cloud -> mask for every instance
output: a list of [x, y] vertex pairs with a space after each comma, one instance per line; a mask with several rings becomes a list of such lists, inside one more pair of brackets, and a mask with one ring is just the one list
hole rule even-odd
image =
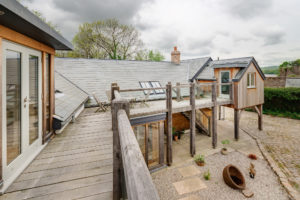
[[151, 0], [125, 0], [127, 1], [121, 0], [90, 0], [81, 1], [67, 0], [53, 0], [54, 5], [59, 9], [72, 14], [72, 19], [82, 22], [92, 22], [98, 20], [110, 18], [114, 18], [118, 19], [124, 23], [130, 23], [132, 19], [139, 10], [143, 5], [144, 3], [151, 2]]
[[226, 0], [226, 2], [222, 1], [222, 2], [224, 5], [229, 14], [239, 18], [245, 19], [249, 19], [255, 17], [264, 13], [272, 6], [273, 2], [273, 0]]
[[282, 30], [283, 29], [277, 26], [273, 26], [275, 27], [260, 28], [262, 29], [256, 30], [254, 31], [254, 35], [256, 35], [258, 37], [263, 39], [264, 43], [265, 46], [274, 45], [282, 43], [284, 40], [285, 35], [286, 33]]

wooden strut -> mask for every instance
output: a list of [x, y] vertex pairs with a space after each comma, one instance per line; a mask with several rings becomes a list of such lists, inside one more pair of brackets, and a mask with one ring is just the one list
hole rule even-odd
[[213, 104], [212, 111], [212, 144], [213, 148], [216, 148], [217, 146], [217, 109], [216, 92], [216, 82], [214, 82], [212, 86], [212, 100]]
[[195, 101], [195, 83], [191, 83], [190, 92], [190, 103], [191, 107], [190, 128], [190, 153], [192, 157], [194, 156], [196, 151], [195, 148], [195, 122], [196, 118]]
[[170, 166], [172, 165], [172, 87], [171, 82], [167, 82], [169, 83], [166, 86], [166, 99], [167, 117], [167, 165]]

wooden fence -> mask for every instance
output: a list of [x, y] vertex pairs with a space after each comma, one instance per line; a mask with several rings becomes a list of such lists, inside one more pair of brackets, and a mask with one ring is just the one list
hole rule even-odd
[[119, 93], [119, 87], [116, 85], [112, 85], [112, 118], [113, 140], [113, 199], [116, 200], [123, 199], [154, 200], [158, 200], [159, 198], [157, 191], [153, 182], [149, 171], [144, 159], [138, 143], [136, 139], [129, 120], [129, 101], [121, 97]]

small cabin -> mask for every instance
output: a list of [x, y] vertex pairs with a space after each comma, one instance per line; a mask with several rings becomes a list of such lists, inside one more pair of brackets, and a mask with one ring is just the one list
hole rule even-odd
[[[264, 104], [264, 83], [265, 77], [259, 66], [256, 61], [253, 57], [246, 57], [244, 58], [240, 58], [220, 60], [213, 61], [203, 68], [196, 80], [200, 83], [212, 82], [216, 81], [217, 83], [224, 84], [232, 82], [233, 86], [234, 103], [231, 107], [238, 109], [242, 109]], [[229, 95], [230, 91], [230, 85], [221, 85], [218, 89], [218, 97]]]
[[5, 191], [8, 187], [39, 153], [45, 146], [53, 134], [52, 121], [55, 109], [54, 98], [54, 62], [55, 50], [72, 50], [72, 45], [58, 33], [36, 16], [18, 2], [14, 0], [0, 0], [0, 132], [0, 163], [0, 181], [1, 185], [0, 192]]

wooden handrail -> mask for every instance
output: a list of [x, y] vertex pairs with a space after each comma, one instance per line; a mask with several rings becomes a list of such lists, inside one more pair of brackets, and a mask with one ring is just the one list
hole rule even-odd
[[159, 87], [155, 88], [143, 88], [129, 89], [123, 89], [118, 91], [121, 92], [131, 92], [140, 91], [155, 90], [162, 90], [160, 89], [164, 90], [167, 88], [165, 87]]
[[136, 139], [130, 123], [125, 110], [122, 109], [118, 111], [118, 127], [122, 161], [124, 172], [126, 188], [128, 199], [149, 200], [158, 200], [159, 198], [158, 193], [153, 182], [147, 166], [146, 164], [138, 143]]

